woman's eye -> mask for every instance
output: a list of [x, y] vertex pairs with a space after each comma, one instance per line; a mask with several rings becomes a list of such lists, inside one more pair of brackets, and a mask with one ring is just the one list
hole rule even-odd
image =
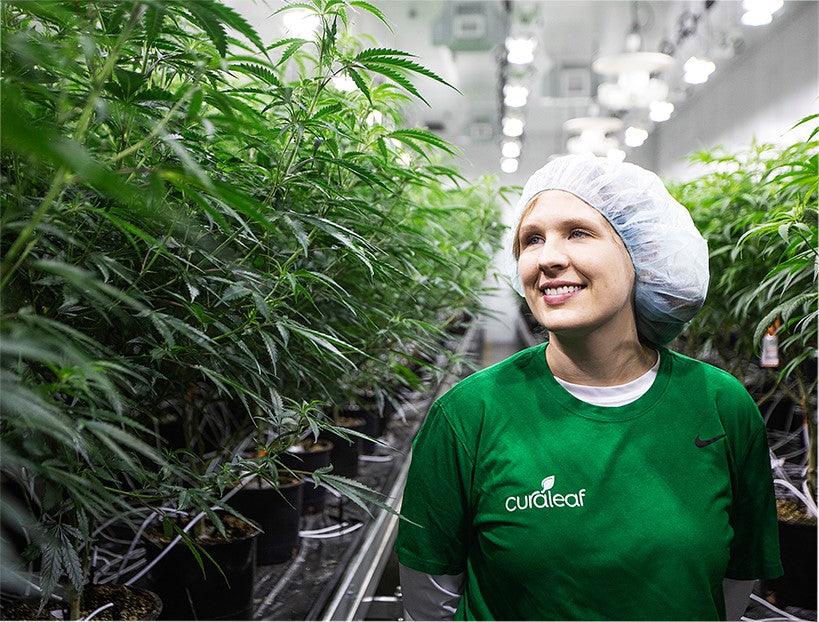
[[538, 235], [528, 235], [524, 240], [524, 246], [529, 246], [540, 243], [542, 240], [542, 236]]
[[581, 238], [588, 237], [589, 234], [586, 231], [578, 229], [577, 229], [570, 231], [570, 238]]

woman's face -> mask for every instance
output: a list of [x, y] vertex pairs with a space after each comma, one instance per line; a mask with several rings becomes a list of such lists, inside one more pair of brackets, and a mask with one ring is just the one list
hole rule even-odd
[[631, 258], [620, 237], [600, 213], [572, 194], [557, 190], [549, 190], [538, 195], [534, 204], [522, 220], [518, 232], [519, 251], [518, 266], [527, 302], [534, 316], [547, 330], [559, 336], [584, 336], [594, 334], [608, 334], [615, 339], [636, 335], [633, 295], [635, 276]]

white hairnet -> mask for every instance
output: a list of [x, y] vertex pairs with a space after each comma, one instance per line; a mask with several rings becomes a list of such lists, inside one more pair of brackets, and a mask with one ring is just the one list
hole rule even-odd
[[659, 345], [666, 344], [679, 334], [686, 322], [693, 318], [704, 302], [709, 280], [707, 243], [697, 230], [688, 211], [671, 196], [657, 175], [633, 164], [592, 156], [570, 155], [557, 158], [534, 173], [524, 186], [522, 195], [516, 206], [513, 227], [507, 239], [507, 256], [512, 262], [512, 283], [518, 294], [524, 294], [512, 246], [524, 209], [536, 195], [546, 190], [561, 190], [569, 192], [600, 212], [621, 237], [631, 257], [636, 272], [636, 295], [635, 303], [638, 333], [646, 340]]

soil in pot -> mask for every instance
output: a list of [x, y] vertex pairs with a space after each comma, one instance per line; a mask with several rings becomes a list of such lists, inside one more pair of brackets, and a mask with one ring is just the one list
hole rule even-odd
[[[339, 475], [347, 477], [354, 477], [358, 475], [358, 457], [362, 452], [362, 438], [355, 436], [349, 436], [349, 440], [332, 434], [333, 448], [331, 452], [330, 461], [333, 467], [333, 473]], [[366, 424], [365, 418], [357, 417], [353, 418], [341, 416], [336, 418], [334, 423], [337, 427], [349, 429], [363, 434]], [[323, 429], [320, 438], [328, 438], [329, 433]]]
[[257, 565], [266, 565], [280, 563], [290, 560], [299, 548], [299, 522], [302, 511], [303, 493], [307, 483], [303, 480], [281, 475], [276, 487], [258, 477], [244, 486], [229, 502], [232, 507], [245, 516], [254, 520], [260, 525], [263, 531], [256, 540], [257, 557], [256, 561]]
[[[261, 530], [230, 515], [220, 514], [229, 540], [225, 540], [208, 521], [205, 534], [197, 539], [199, 544], [212, 559], [200, 553], [205, 574], [187, 546], [181, 541], [152, 568], [148, 575], [149, 587], [158, 593], [164, 605], [160, 620], [251, 620], [253, 612], [253, 591], [255, 575], [256, 539]], [[154, 559], [168, 545], [169, 539], [163, 534], [160, 525], [155, 525], [146, 530], [148, 559]], [[188, 520], [180, 520], [179, 525], [184, 527]]]
[[[328, 440], [319, 439], [316, 443], [308, 439], [291, 446], [278, 457], [284, 466], [295, 471], [310, 473], [321, 467], [325, 467], [329, 465], [334, 444]], [[326, 498], [326, 489], [321, 486], [316, 487], [312, 483], [308, 483], [303, 487], [302, 508], [304, 513], [317, 513], [323, 511]]]
[[817, 518], [810, 516], [802, 505], [787, 499], [777, 499], [777, 508], [779, 519], [779, 530], [780, 552], [785, 575], [777, 579], [765, 582], [765, 590], [772, 593], [774, 603], [778, 606], [794, 606], [807, 609], [815, 610], [817, 605]]
[[[157, 594], [146, 590], [130, 586], [112, 584], [87, 586], [84, 591], [80, 614], [83, 619], [102, 606], [113, 602], [113, 606], [101, 611], [94, 616], [93, 620], [157, 620], [162, 610], [162, 602]], [[0, 609], [0, 620], [68, 620], [68, 610], [64, 609], [65, 603], [54, 600], [49, 601], [38, 614], [40, 599], [28, 599], [3, 605]]]

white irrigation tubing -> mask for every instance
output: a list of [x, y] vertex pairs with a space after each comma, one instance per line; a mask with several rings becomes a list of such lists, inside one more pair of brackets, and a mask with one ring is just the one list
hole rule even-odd
[[[98, 568], [94, 569], [97, 576], [105, 574], [110, 568], [119, 563], [122, 567], [122, 563], [127, 563], [133, 560], [132, 559], [133, 553], [122, 555], [118, 555], [108, 560]], [[119, 570], [116, 575], [122, 574]], [[92, 567], [96, 567], [95, 563]]]
[[113, 601], [102, 606], [95, 610], [85, 618], [79, 618], [82, 620], [88, 621], [93, 619], [97, 614], [109, 608], [114, 606]]
[[318, 533], [326, 533], [335, 529], [340, 529], [350, 524], [346, 521], [340, 522], [342, 523], [337, 523], [328, 527], [323, 527], [320, 529], [305, 529], [299, 532], [299, 535], [311, 536]]
[[802, 484], [802, 489], [805, 496], [812, 504], [812, 507], [814, 515], [815, 516], [819, 515], [819, 512], [817, 512], [817, 506], [815, 501], [812, 497], [810, 490], [808, 486], [808, 481], [804, 480]]
[[789, 482], [782, 479], [774, 479], [774, 484], [778, 484], [784, 486], [805, 504], [808, 510], [813, 516], [817, 516], [817, 509], [816, 505], [810, 497], [805, 495]]
[[125, 574], [136, 570], [148, 562], [143, 556], [131, 565], [112, 574], [97, 581], [98, 584], [108, 584], [117, 581], [122, 574]]
[[373, 462], [382, 463], [389, 462], [393, 460], [393, 456], [386, 456], [368, 455], [360, 455], [359, 459], [366, 462]]
[[[131, 555], [140, 541], [143, 533], [147, 527], [157, 516], [157, 511], [154, 511], [143, 521], [132, 540], [128, 550], [125, 554], [119, 569], [114, 575], [117, 579], [122, 576], [125, 572], [126, 565]], [[170, 513], [185, 514], [185, 512], [171, 508], [159, 508], [160, 511]]]
[[312, 539], [329, 539], [339, 537], [343, 535], [346, 535], [355, 531], [363, 526], [363, 523], [356, 523], [345, 529], [329, 533], [318, 534], [310, 535], [305, 535], [300, 532], [299, 533], [300, 536], [305, 538]]
[[795, 430], [786, 434], [785, 436], [773, 444], [772, 443], [771, 449], [777, 449], [800, 436], [805, 436], [803, 431], [805, 426], [800, 426], [802, 429]]
[[802, 619], [792, 615], [778, 608], [770, 603], [766, 600], [752, 593], [750, 598], [765, 606], [771, 610], [783, 616], [789, 620], [794, 620], [804, 622]]
[[778, 458], [782, 460], [787, 460], [790, 458], [794, 458], [799, 456], [805, 453], [808, 449], [806, 447], [802, 447], [786, 454], [779, 455]]

